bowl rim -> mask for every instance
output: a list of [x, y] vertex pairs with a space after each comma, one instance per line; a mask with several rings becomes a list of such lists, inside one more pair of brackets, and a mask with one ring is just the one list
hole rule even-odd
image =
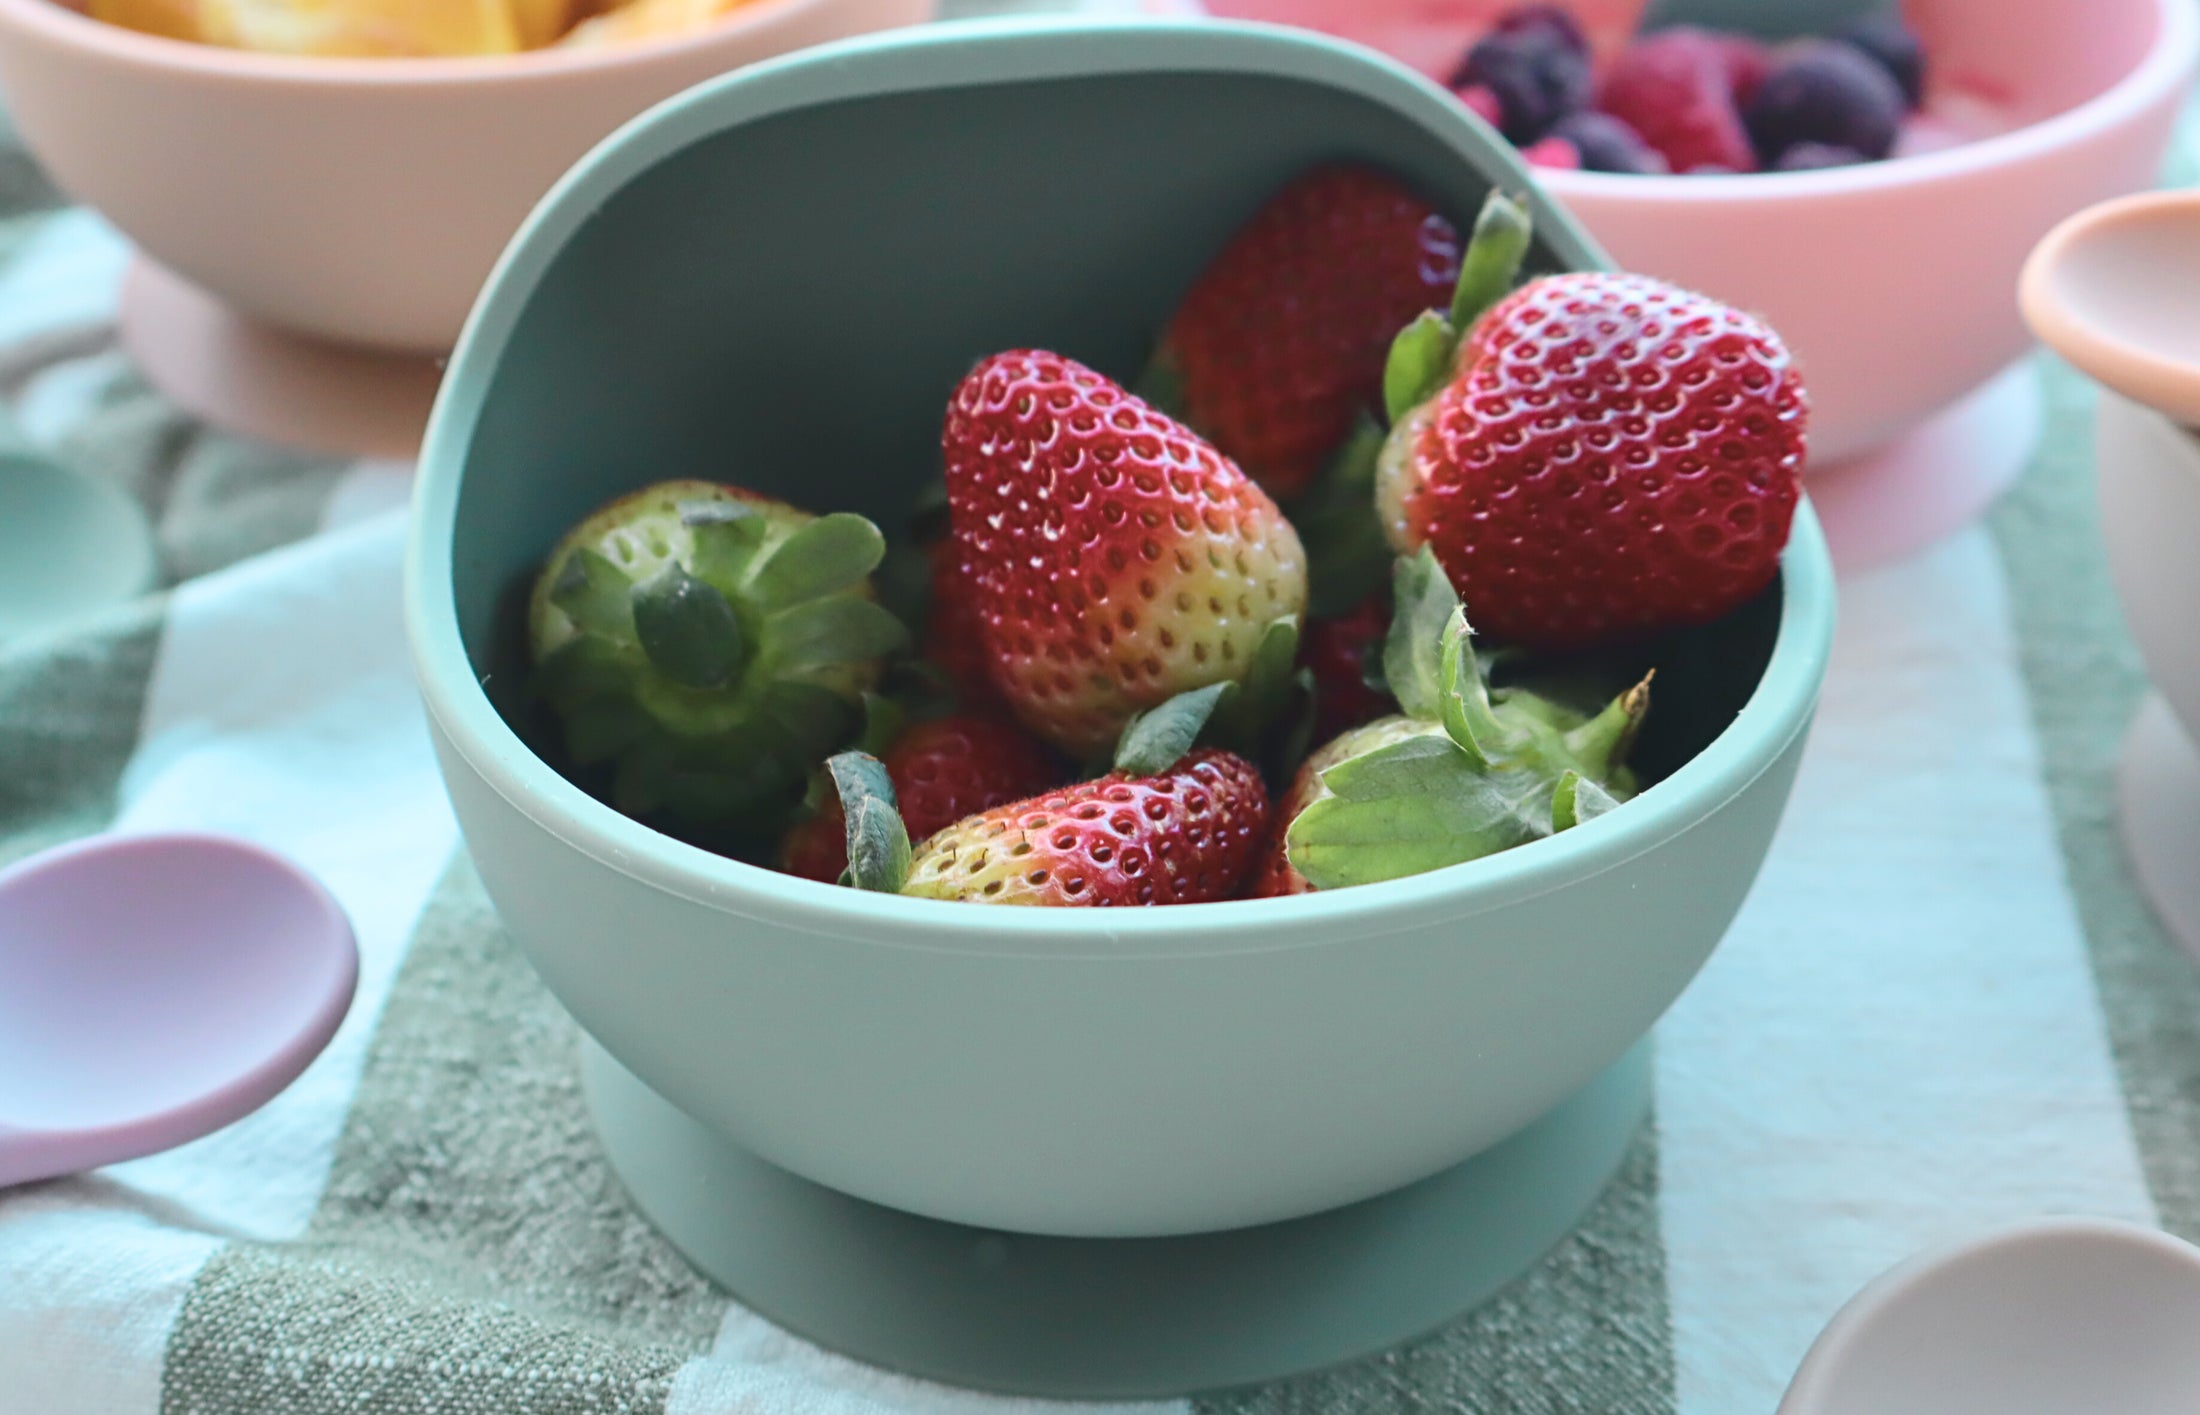
[[2153, 0], [2157, 30], [2145, 55], [2120, 78], [2090, 98], [2039, 121], [1942, 150], [1839, 168], [1794, 172], [1641, 175], [1564, 170], [1539, 171], [1539, 178], [1558, 195], [1617, 201], [1632, 197], [1690, 205], [1716, 205], [1765, 200], [1815, 200], [1922, 185], [2019, 163], [2088, 143], [2129, 123], [2138, 114], [2161, 103], [2188, 85], [2200, 55], [2200, 11], [2187, 0]]
[[1007, 20], [868, 35], [763, 63], [692, 89], [633, 121], [583, 160], [543, 201], [505, 253], [464, 329], [423, 445], [406, 566], [406, 623], [425, 705], [449, 752], [518, 814], [610, 870], [729, 915], [873, 944], [948, 952], [1103, 957], [1237, 953], [1315, 945], [1337, 938], [1342, 920], [1361, 938], [1508, 906], [1617, 867], [1703, 822], [1776, 764], [1808, 726], [1830, 654], [1836, 608], [1833, 564], [1807, 496], [1799, 503], [1782, 565], [1780, 621], [1771, 657], [1743, 709], [1709, 746], [1651, 791], [1566, 834], [1431, 873], [1346, 891], [1135, 910], [988, 910], [944, 901], [871, 894], [788, 876], [712, 854], [631, 820], [572, 784], [529, 749], [495, 711], [472, 671], [459, 633], [451, 557], [460, 471], [488, 392], [476, 370], [495, 364], [548, 264], [609, 193], [695, 139], [763, 115], [881, 93], [1136, 71], [1253, 72], [1339, 85], [1393, 108], [1527, 194], [1543, 231], [1571, 265], [1608, 267], [1602, 253], [1538, 190], [1515, 156], [1432, 82], [1375, 52], [1276, 26], [1159, 20]]
[[708, 53], [720, 47], [745, 41], [756, 31], [846, 4], [849, 0], [751, 0], [698, 32], [586, 49], [550, 47], [503, 55], [354, 57], [271, 54], [152, 34], [96, 19], [61, 0], [0, 0], [0, 25], [14, 25], [58, 46], [91, 51], [122, 64], [168, 70], [187, 75], [294, 87], [439, 88], [455, 84], [553, 82], [568, 76], [639, 67]]

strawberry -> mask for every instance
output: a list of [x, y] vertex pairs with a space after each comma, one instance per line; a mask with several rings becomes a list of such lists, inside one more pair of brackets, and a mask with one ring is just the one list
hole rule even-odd
[[971, 815], [930, 835], [912, 852], [887, 767], [861, 752], [842, 753], [828, 763], [847, 813], [848, 882], [860, 888], [972, 903], [1053, 906], [1144, 906], [1215, 901], [1234, 897], [1268, 832], [1268, 797], [1259, 770], [1244, 758], [1212, 748], [1191, 749], [1226, 689], [1218, 685], [1184, 694], [1130, 724], [1118, 747], [1114, 771], [1106, 776]]
[[1802, 381], [1779, 337], [1761, 322], [1703, 296], [1642, 276], [1587, 272], [1538, 278], [1486, 309], [1485, 293], [1511, 282], [1489, 278], [1524, 241], [1526, 214], [1501, 197], [1494, 199], [1466, 263], [1480, 284], [1470, 293], [1466, 274], [1452, 321], [1424, 319], [1401, 335], [1387, 379], [1395, 423], [1377, 469], [1376, 501], [1391, 543], [1402, 554], [1429, 545], [1474, 613], [1478, 631], [1533, 649], [1579, 649], [1715, 620], [1752, 598], [1773, 580], [1799, 497], [1808, 410]]
[[[920, 839], [965, 817], [1039, 793], [1060, 779], [1062, 774], [1048, 751], [1013, 723], [989, 716], [962, 714], [911, 725], [883, 757], [907, 829]], [[816, 813], [797, 823], [788, 834], [781, 854], [783, 871], [828, 883], [838, 880], [847, 865], [845, 816], [838, 799], [828, 799]]]
[[1376, 403], [1388, 340], [1413, 315], [1446, 299], [1458, 265], [1458, 238], [1454, 226], [1388, 176], [1362, 167], [1326, 166], [1309, 171], [1274, 196], [1236, 233], [1187, 294], [1172, 318], [1145, 386], [1170, 390], [1156, 400], [1201, 433], [1273, 495], [1288, 500], [1306, 486], [1350, 430], [1355, 413]]
[[903, 625], [876, 603], [870, 577], [884, 555], [884, 538], [872, 523], [848, 512], [818, 517], [754, 493], [706, 482], [677, 480], [648, 487], [600, 508], [558, 542], [537, 580], [530, 605], [531, 692], [559, 720], [566, 755], [617, 808], [636, 817], [672, 821], [741, 849], [775, 839], [817, 762], [852, 738], [884, 660], [907, 641]]
[[981, 617], [973, 593], [973, 582], [960, 565], [952, 539], [942, 538], [926, 548], [931, 567], [930, 590], [922, 639], [922, 654], [942, 671], [964, 705], [998, 703], [998, 696], [991, 685]]
[[1234, 897], [1267, 832], [1268, 801], [1259, 771], [1241, 756], [1203, 748], [1156, 775], [1132, 776], [1120, 772], [974, 816], [932, 836], [917, 850], [902, 894], [990, 904], [1132, 906], [1209, 902]]
[[1624, 762], [1648, 706], [1648, 679], [1622, 694], [1593, 717], [1518, 687], [1490, 692], [1470, 646], [1465, 614], [1441, 567], [1426, 549], [1396, 566], [1397, 609], [1383, 656], [1403, 712], [1352, 728], [1310, 755], [1284, 798], [1249, 892], [1257, 898], [1372, 883], [1465, 862], [1563, 831], [1628, 799], [1636, 785]]
[[1394, 705], [1388, 695], [1369, 685], [1364, 668], [1369, 651], [1382, 643], [1391, 620], [1386, 596], [1370, 597], [1343, 616], [1311, 619], [1302, 638], [1301, 663], [1312, 674], [1316, 706], [1315, 735], [1322, 740], [1388, 713]]
[[1307, 596], [1305, 556], [1296, 533], [1270, 498], [1225, 457], [1187, 429], [1093, 370], [1054, 353], [1015, 350], [984, 360], [957, 389], [945, 421], [943, 452], [956, 559], [978, 616], [992, 683], [1019, 718], [1045, 741], [1080, 756], [1112, 743], [1133, 715], [1188, 689], [1239, 681], [1257, 699], [1258, 680], [1277, 659], [1287, 677]]

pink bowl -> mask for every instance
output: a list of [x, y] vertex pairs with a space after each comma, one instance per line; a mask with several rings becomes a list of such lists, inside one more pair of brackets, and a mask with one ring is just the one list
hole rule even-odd
[[810, 44], [928, 18], [932, 0], [755, 0], [719, 26], [692, 37], [618, 49], [555, 51], [482, 59], [316, 59], [246, 53], [153, 37], [95, 22], [53, 0], [0, 0], [0, 88], [27, 143], [65, 189], [106, 216], [151, 257], [236, 309], [289, 329], [344, 343], [411, 352], [447, 351], [502, 248], [553, 181], [605, 136], [658, 101], [726, 70]]
[[[1564, 171], [1538, 172], [1544, 189], [1569, 206], [1621, 266], [1658, 275], [1763, 314], [1788, 340], [1810, 381], [1813, 461], [1820, 468], [1881, 447], [1979, 387], [2030, 347], [2013, 294], [2026, 254], [2064, 216], [2086, 205], [2152, 185], [2193, 72], [2200, 31], [2190, 0], [1906, 0], [1905, 9], [1934, 60], [1929, 106], [1994, 114], [2007, 130], [1953, 147], [1845, 170], [1744, 176], [1646, 177]], [[1210, 13], [1316, 27], [1385, 51], [1441, 79], [1505, 0], [1207, 0]], [[1633, 25], [1641, 0], [1577, 2], [1607, 49]]]

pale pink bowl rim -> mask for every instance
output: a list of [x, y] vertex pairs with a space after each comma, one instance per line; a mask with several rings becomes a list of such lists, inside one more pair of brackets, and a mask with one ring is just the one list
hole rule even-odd
[[0, 18], [58, 43], [100, 52], [120, 63], [179, 70], [210, 78], [296, 86], [433, 87], [451, 84], [548, 82], [567, 76], [628, 67], [641, 67], [674, 57], [717, 48], [771, 22], [832, 8], [839, 0], [749, 0], [730, 15], [695, 33], [594, 49], [537, 49], [507, 56], [341, 58], [266, 54], [153, 35], [94, 19], [54, 0], [0, 0]]
[[2157, 25], [2154, 42], [2140, 62], [2116, 82], [2089, 99], [2039, 122], [1944, 150], [1847, 167], [1798, 172], [1656, 176], [1536, 169], [1538, 183], [1554, 195], [1713, 205], [1779, 199], [1804, 199], [1900, 188], [2020, 163], [2045, 153], [2073, 148], [2120, 128], [2161, 101], [2186, 80], [2200, 51], [2200, 15], [2189, 0], [2154, 0]]

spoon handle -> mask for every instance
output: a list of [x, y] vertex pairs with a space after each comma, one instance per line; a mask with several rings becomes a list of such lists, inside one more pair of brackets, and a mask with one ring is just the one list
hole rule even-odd
[[20, 1129], [0, 1122], [0, 1189], [51, 1178], [72, 1171], [69, 1137], [48, 1132]]

